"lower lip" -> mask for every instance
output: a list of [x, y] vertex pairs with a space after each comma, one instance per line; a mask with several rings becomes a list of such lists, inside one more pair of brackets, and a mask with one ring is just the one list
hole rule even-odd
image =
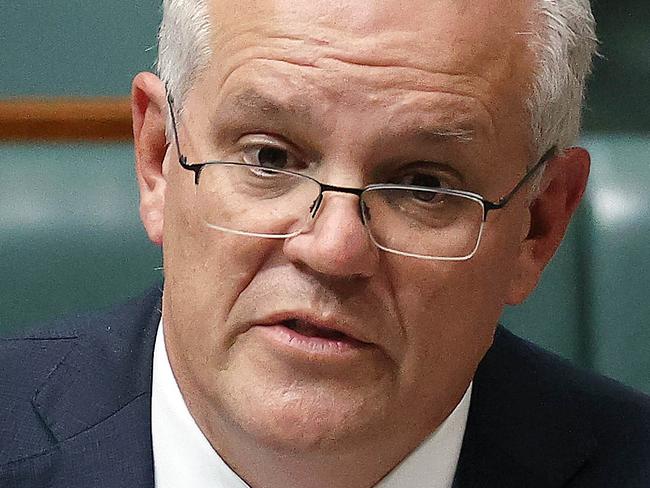
[[277, 346], [289, 349], [314, 357], [342, 357], [349, 356], [366, 348], [370, 345], [350, 338], [344, 339], [332, 339], [314, 336], [305, 336], [281, 324], [258, 326], [253, 328], [272, 341]]

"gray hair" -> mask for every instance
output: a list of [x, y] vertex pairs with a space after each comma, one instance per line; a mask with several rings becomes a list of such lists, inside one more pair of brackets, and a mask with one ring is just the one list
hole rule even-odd
[[[597, 48], [594, 20], [588, 0], [536, 0], [532, 24], [531, 46], [536, 62], [531, 94], [526, 104], [531, 118], [531, 134], [532, 148], [540, 158], [552, 146], [562, 150], [574, 143], [578, 136], [581, 123], [581, 111], [584, 98], [586, 79], [591, 72], [592, 60]], [[211, 55], [211, 27], [207, 0], [163, 0], [163, 18], [159, 32], [159, 46], [157, 67], [160, 78], [165, 82], [176, 103], [177, 110], [181, 108], [184, 100], [196, 80], [208, 65]]]
[[537, 26], [533, 30], [531, 46], [536, 62], [531, 94], [526, 104], [531, 118], [531, 126], [533, 149], [537, 151], [537, 158], [541, 156], [553, 146], [561, 150], [574, 144], [580, 131], [582, 107], [584, 101], [586, 80], [591, 72], [593, 58], [596, 54], [598, 43], [595, 31], [595, 22], [590, 5], [589, 0], [537, 0], [534, 18]]
[[159, 76], [176, 102], [176, 111], [182, 106], [183, 102], [194, 83], [208, 65], [212, 54], [211, 41], [212, 31], [207, 0], [163, 0], [163, 16], [158, 35], [158, 50], [157, 71]]

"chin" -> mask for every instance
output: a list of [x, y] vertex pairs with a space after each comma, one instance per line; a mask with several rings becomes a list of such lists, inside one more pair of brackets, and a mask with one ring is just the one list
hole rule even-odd
[[320, 451], [327, 449], [328, 452], [344, 445], [348, 446], [357, 442], [366, 437], [371, 429], [368, 423], [370, 419], [361, 412], [351, 411], [349, 407], [338, 406], [334, 407], [308, 405], [298, 403], [268, 408], [254, 418], [249, 418], [242, 426], [247, 429], [249, 434], [255, 438], [258, 444], [264, 445], [277, 452], [294, 453], [299, 452], [306, 453]]
[[267, 377], [261, 382], [251, 378], [244, 382], [239, 375], [238, 382], [221, 391], [219, 410], [233, 428], [252, 440], [257, 445], [266, 447], [280, 453], [288, 453], [333, 450], [344, 445], [349, 446], [368, 439], [374, 434], [381, 435], [386, 423], [381, 397], [377, 392], [362, 388], [343, 389], [336, 383], [272, 381]]

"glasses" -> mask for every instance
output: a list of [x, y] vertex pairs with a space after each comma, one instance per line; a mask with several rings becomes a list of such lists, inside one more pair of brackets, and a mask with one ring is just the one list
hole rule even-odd
[[505, 207], [511, 199], [555, 153], [555, 148], [551, 149], [532, 167], [510, 192], [496, 202], [492, 202], [473, 192], [443, 188], [412, 185], [388, 184], [372, 184], [360, 189], [328, 185], [299, 172], [231, 161], [210, 161], [190, 163], [181, 152], [172, 99], [168, 97], [173, 130], [180, 165], [185, 169], [194, 172], [197, 200], [196, 208], [206, 225], [211, 228], [230, 233], [261, 238], [284, 239], [296, 236], [308, 230], [318, 215], [326, 192], [351, 194], [359, 197], [360, 215], [372, 241], [378, 248], [391, 253], [420, 259], [460, 261], [470, 259], [478, 249], [488, 213]]

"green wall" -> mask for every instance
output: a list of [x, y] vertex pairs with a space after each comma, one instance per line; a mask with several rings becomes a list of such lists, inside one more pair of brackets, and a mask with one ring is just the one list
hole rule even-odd
[[131, 77], [139, 71], [151, 69], [155, 61], [156, 31], [160, 16], [160, 2], [152, 0], [60, 0], [18, 1], [0, 0], [0, 97], [35, 95], [70, 96], [124, 95], [129, 93]]
[[0, 329], [7, 329], [67, 313], [107, 306], [136, 295], [152, 284], [162, 279], [160, 251], [149, 243], [138, 218], [138, 198], [133, 166], [133, 151], [129, 144], [7, 145], [0, 145], [0, 300]]

